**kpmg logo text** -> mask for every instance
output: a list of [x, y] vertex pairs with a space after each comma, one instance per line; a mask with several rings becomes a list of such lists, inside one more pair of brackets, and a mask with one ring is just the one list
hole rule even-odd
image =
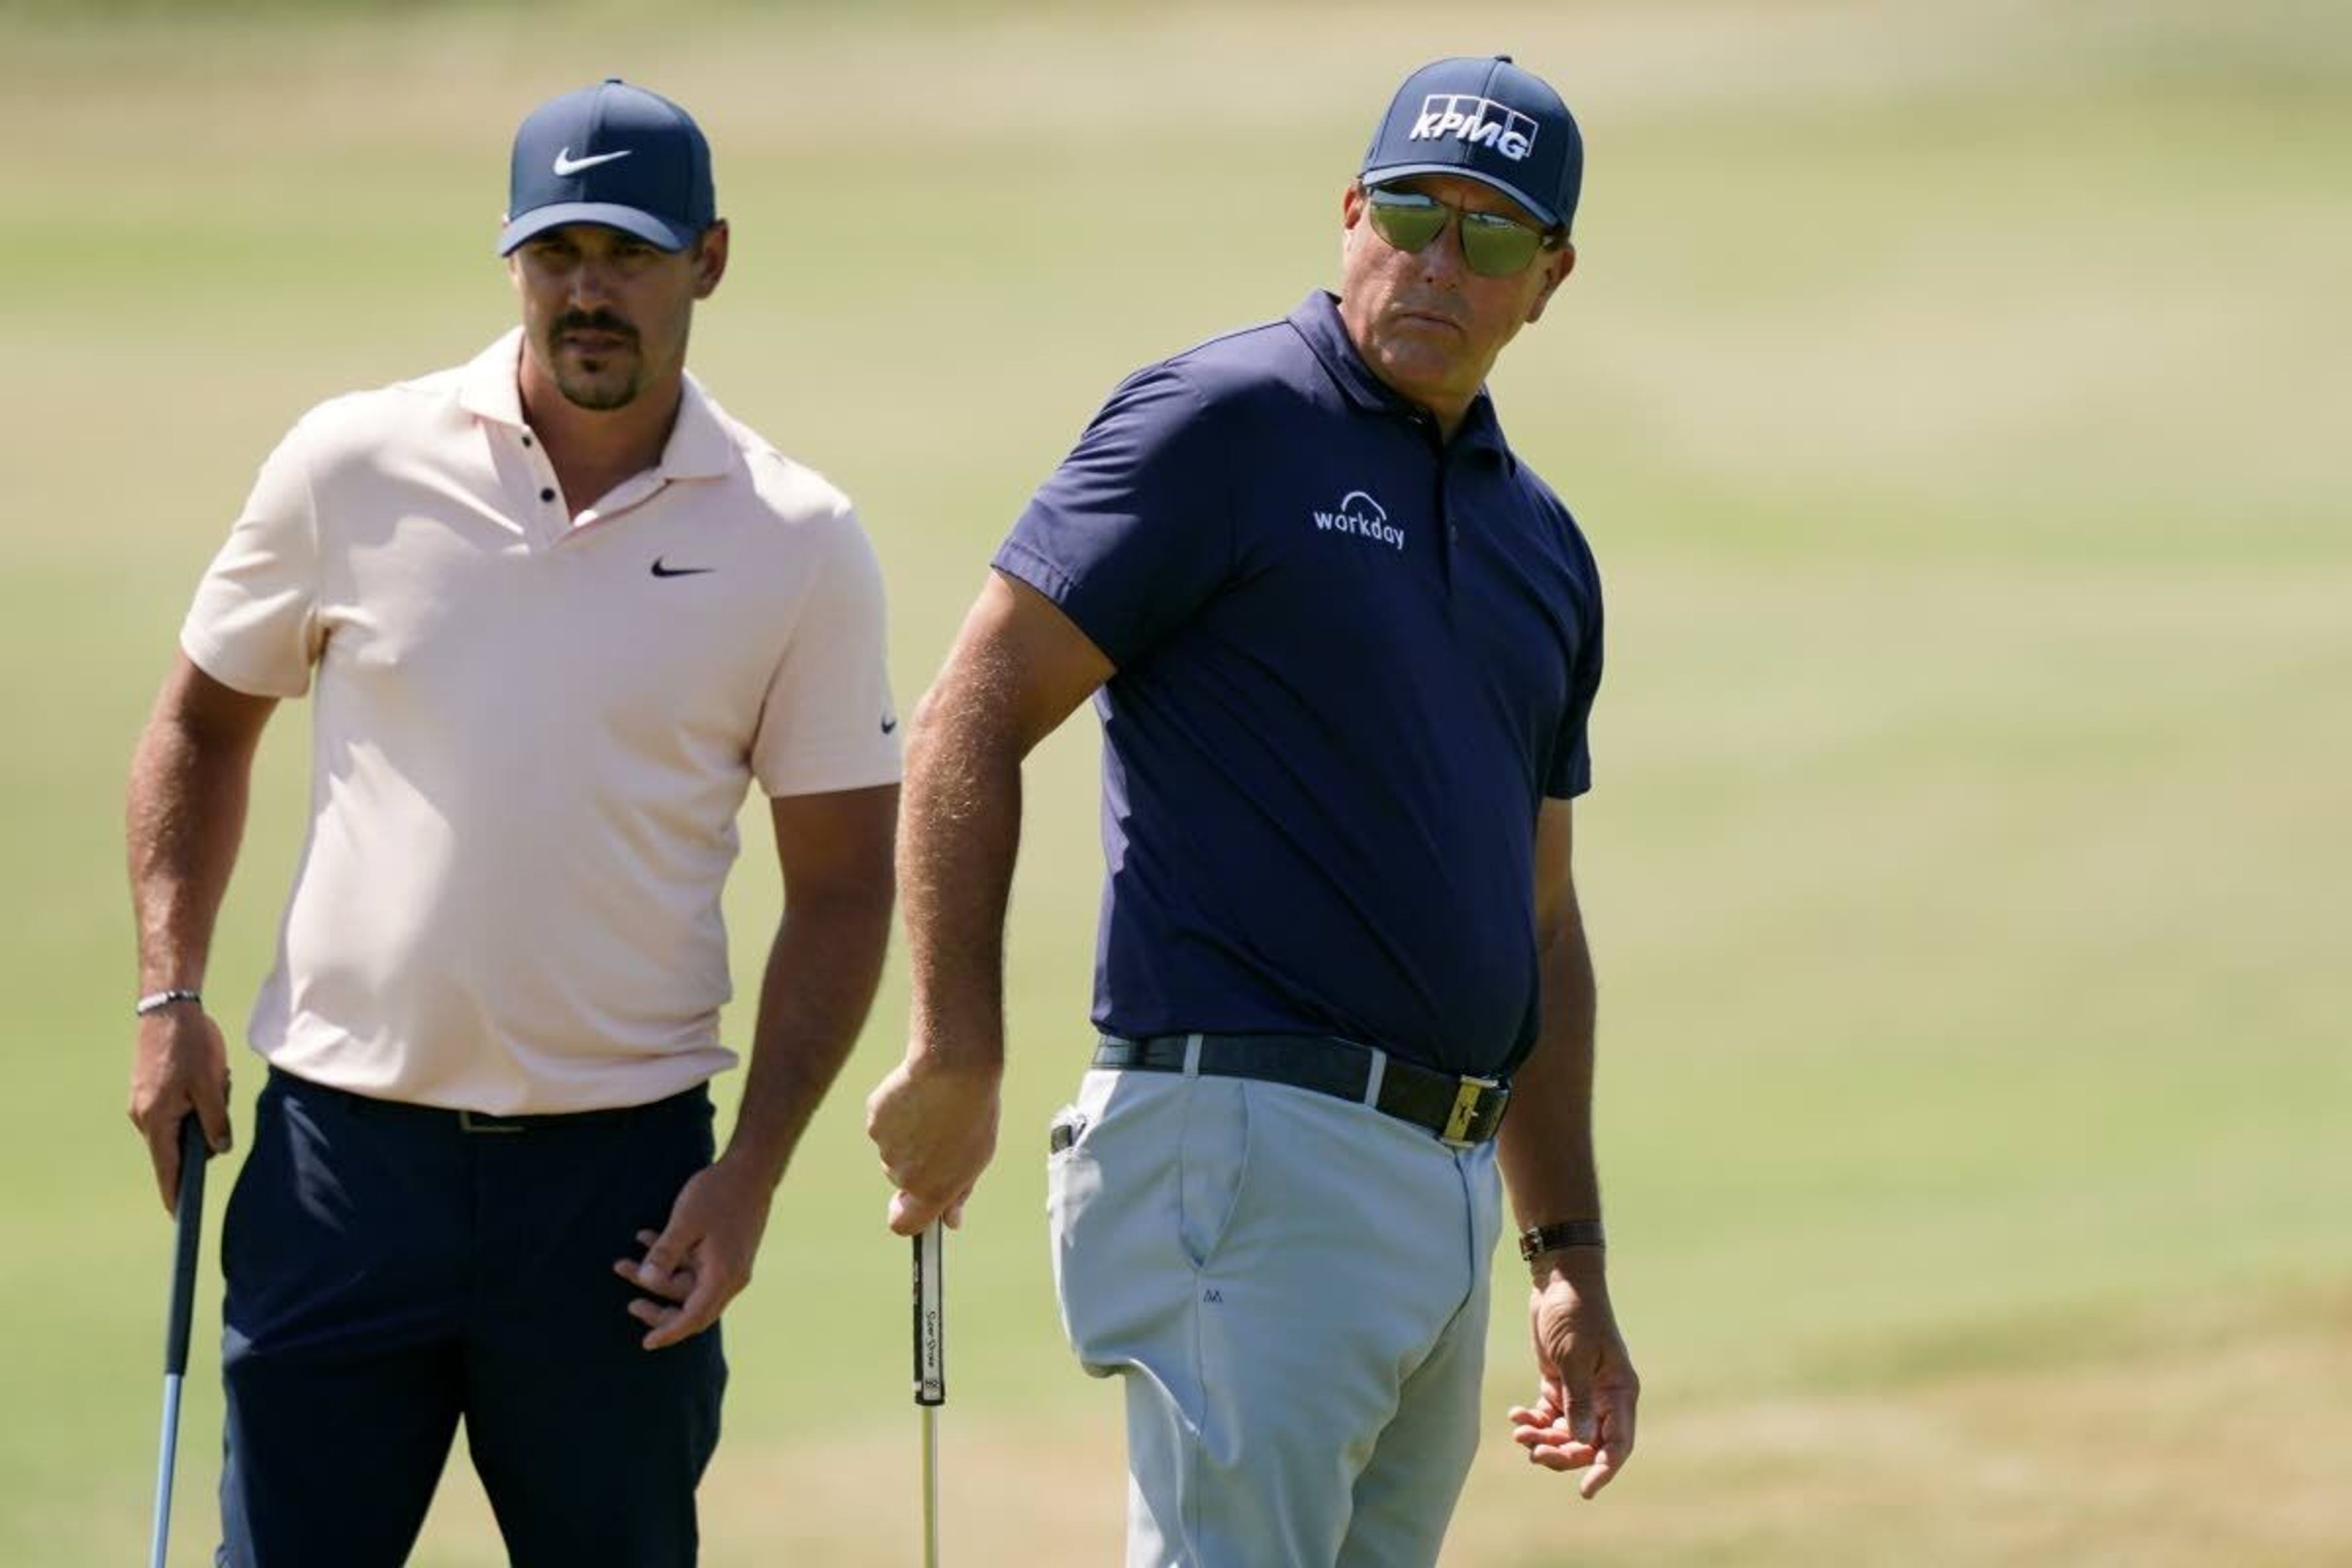
[[1366, 492], [1352, 489], [1342, 498], [1336, 511], [1313, 511], [1310, 515], [1318, 531], [1349, 534], [1402, 551], [1404, 541], [1403, 530], [1389, 523], [1384, 508]]
[[1408, 140], [1441, 140], [1449, 136], [1476, 145], [1486, 145], [1513, 161], [1523, 160], [1530, 153], [1538, 126], [1532, 118], [1475, 94], [1428, 94]]

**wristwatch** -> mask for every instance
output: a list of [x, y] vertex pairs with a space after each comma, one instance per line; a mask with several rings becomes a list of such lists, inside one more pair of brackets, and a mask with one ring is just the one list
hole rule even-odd
[[1532, 1262], [1545, 1253], [1570, 1247], [1605, 1247], [1605, 1236], [1602, 1223], [1597, 1220], [1576, 1220], [1552, 1223], [1527, 1228], [1519, 1236], [1519, 1248], [1523, 1260]]

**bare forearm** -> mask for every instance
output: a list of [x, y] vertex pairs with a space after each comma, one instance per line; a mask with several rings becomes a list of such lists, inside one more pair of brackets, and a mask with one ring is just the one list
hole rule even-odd
[[867, 1127], [895, 1191], [888, 1211], [891, 1229], [909, 1236], [940, 1220], [955, 1226], [995, 1151], [1005, 1045], [1003, 998], [1003, 930], [1023, 821], [1022, 763], [1029, 751], [1114, 673], [1108, 658], [1036, 589], [992, 571], [911, 726], [897, 851], [913, 983], [906, 1056], [867, 1099]]
[[898, 852], [912, 974], [911, 1034], [919, 1049], [950, 1066], [992, 1068], [1002, 1064], [1003, 1046], [1003, 937], [1022, 817], [1021, 748], [1012, 737], [984, 724], [957, 723], [934, 710], [919, 725], [910, 751]]
[[1498, 1161], [1521, 1226], [1601, 1217], [1592, 1124], [1596, 1010], [1594, 972], [1581, 921], [1570, 909], [1541, 952], [1542, 1026], [1538, 1046], [1514, 1079], [1512, 1102], [1498, 1141]]
[[202, 985], [217, 915], [237, 856], [247, 809], [252, 744], [241, 738], [212, 736], [160, 709], [142, 736], [132, 763], [126, 810], [128, 865], [139, 949], [141, 989]]
[[887, 884], [877, 892], [789, 905], [766, 963], [744, 1089], [728, 1149], [729, 1157], [749, 1161], [771, 1186], [780, 1180], [803, 1131], [845, 1063], [870, 1011], [887, 945], [890, 904]]

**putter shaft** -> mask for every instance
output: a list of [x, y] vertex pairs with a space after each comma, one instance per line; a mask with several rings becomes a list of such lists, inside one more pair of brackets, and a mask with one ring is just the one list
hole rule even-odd
[[923, 1535], [922, 1568], [937, 1568], [939, 1561], [939, 1529], [937, 1498], [937, 1434], [936, 1407], [926, 1405], [921, 1408], [922, 1442]]
[[158, 1467], [151, 1532], [150, 1568], [164, 1568], [168, 1552], [169, 1520], [182, 1386], [182, 1374], [167, 1372], [164, 1381]]

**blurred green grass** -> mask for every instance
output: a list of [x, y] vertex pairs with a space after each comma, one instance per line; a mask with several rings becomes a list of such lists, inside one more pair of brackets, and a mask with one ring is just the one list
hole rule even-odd
[[[2352, 1558], [2352, 1516], [2320, 1461], [2352, 1444], [2338, 1389], [2352, 1322], [2341, 891], [2352, 868], [2341, 808], [2352, 738], [2352, 463], [2343, 442], [2352, 265], [2352, 16], [2323, 5], [1725, 4], [1488, 8], [1475, 21], [1393, 8], [697, 8], [656, 21], [627, 6], [0, 9], [0, 129], [16, 149], [0, 216], [5, 458], [18, 515], [0, 585], [5, 1007], [18, 1108], [1, 1161], [0, 1327], [17, 1418], [0, 1425], [0, 1560], [68, 1564], [127, 1557], [144, 1529], [165, 1237], [120, 1108], [131, 968], [118, 841], [121, 773], [189, 591], [268, 445], [311, 401], [462, 359], [512, 314], [489, 250], [513, 119], [547, 94], [616, 69], [689, 102], [713, 133], [737, 264], [698, 323], [696, 364], [723, 402], [857, 497], [891, 576], [897, 679], [909, 700], [937, 664], [996, 536], [1119, 374], [1209, 331], [1281, 312], [1332, 270], [1337, 194], [1394, 78], [1431, 54], [1507, 46], [1569, 89], [1592, 145], [1579, 275], [1496, 377], [1507, 427], [1583, 518], [1611, 585], [1611, 671], [1596, 728], [1601, 786], [1580, 808], [1580, 882], [1604, 976], [1604, 1149], [1623, 1310], [1652, 1388], [1642, 1458], [1603, 1507], [1558, 1519], [1561, 1490], [1483, 1460], [1450, 1563], [2305, 1563]], [[1033, 1136], [1078, 1068], [1095, 894], [1092, 733], [1076, 725], [1040, 758], [1009, 961], [1015, 1036], [1003, 1155], [956, 1250], [950, 1510], [975, 1561], [1102, 1562], [1118, 1510], [1114, 1402], [1071, 1368], [1054, 1325]], [[867, 1038], [784, 1188], [759, 1282], [732, 1315], [730, 1435], [708, 1487], [713, 1562], [891, 1562], [908, 1548], [901, 1247], [885, 1237], [857, 1102], [896, 1051], [904, 984], [894, 967]], [[233, 1019], [263, 968], [301, 820], [305, 713], [275, 728], [211, 983]], [[205, 1340], [181, 1453], [183, 1555], [208, 1538], [215, 1398]], [[2235, 1502], [2170, 1484], [2147, 1445], [2195, 1450], [2203, 1433], [2267, 1477]], [[422, 1563], [497, 1561], [460, 1460]], [[730, 907], [743, 984], [775, 903], [757, 826]], [[1507, 1305], [1496, 1329], [1495, 1405], [1521, 1385], [1523, 1354]]]

